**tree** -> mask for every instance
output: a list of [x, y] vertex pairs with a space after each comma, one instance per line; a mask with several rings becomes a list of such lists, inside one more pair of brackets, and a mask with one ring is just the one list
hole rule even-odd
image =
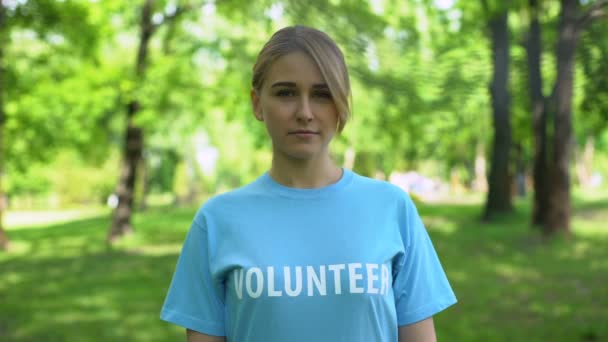
[[561, 231], [566, 233], [570, 232], [571, 205], [570, 200], [570, 162], [572, 150], [572, 107], [575, 57], [576, 48], [580, 29], [577, 25], [578, 5], [578, 0], [561, 0], [561, 6], [558, 39], [556, 47], [557, 71], [557, 77], [551, 98], [550, 109], [554, 115], [553, 148], [549, 166], [550, 172], [550, 187], [549, 208], [544, 226], [544, 233], [551, 234]]
[[534, 160], [533, 171], [534, 189], [532, 223], [534, 225], [542, 225], [546, 220], [548, 210], [549, 188], [548, 184], [550, 171], [547, 156], [547, 124], [546, 99], [543, 94], [543, 79], [541, 71], [541, 55], [542, 51], [541, 38], [541, 30], [538, 16], [540, 10], [538, 0], [529, 0], [530, 16], [530, 26], [525, 45], [527, 54], [528, 74], [529, 92], [533, 125], [534, 145]]
[[[126, 110], [126, 126], [124, 136], [123, 154], [119, 182], [116, 189], [116, 193], [118, 197], [118, 205], [114, 210], [112, 223], [108, 233], [107, 240], [110, 244], [122, 235], [132, 232], [131, 218], [134, 204], [134, 190], [136, 182], [137, 172], [144, 146], [144, 136], [143, 129], [136, 124], [136, 116], [141, 108], [141, 101], [135, 96], [128, 104]], [[152, 18], [154, 11], [155, 0], [145, 0], [141, 8], [139, 27], [140, 34], [135, 67], [135, 75], [137, 86], [141, 87], [145, 81], [146, 71], [148, 64], [149, 44], [153, 35], [162, 24], [174, 20], [185, 12], [190, 6], [177, 7], [168, 13], [165, 13], [159, 23], [153, 23]]]
[[[532, 224], [542, 226], [544, 234], [551, 235], [558, 233], [570, 234], [571, 198], [570, 164], [573, 144], [572, 114], [576, 49], [582, 32], [593, 20], [604, 15], [603, 7], [608, 5], [608, 1], [601, 0], [594, 3], [581, 13], [579, 0], [561, 0], [557, 39], [555, 48], [556, 66], [556, 79], [549, 97], [544, 97], [542, 93], [542, 77], [540, 65], [541, 53], [540, 25], [538, 21], [539, 3], [535, 0], [529, 0], [529, 6], [531, 11], [530, 28], [526, 45], [528, 57], [529, 85], [533, 113], [535, 142], [534, 171], [535, 191]], [[553, 124], [550, 136], [547, 131], [549, 123]]]
[[[487, 220], [491, 219], [495, 214], [508, 212], [512, 211], [511, 194], [511, 184], [509, 172], [509, 161], [511, 142], [510, 103], [510, 97], [508, 88], [509, 78], [510, 49], [508, 19], [508, 9], [504, 6], [495, 14], [491, 14], [488, 24], [492, 43], [493, 61], [493, 77], [490, 89], [492, 99], [494, 138], [489, 177], [488, 181], [489, 189], [483, 217]], [[487, 1], [483, 2], [487, 14], [489, 11]]]
[[556, 48], [557, 70], [557, 78], [551, 98], [550, 110], [554, 111], [553, 155], [550, 161], [551, 177], [550, 203], [544, 228], [545, 234], [554, 234], [558, 232], [570, 233], [571, 200], [570, 195], [570, 163], [573, 143], [572, 122], [572, 106], [574, 79], [575, 54], [581, 31], [587, 25], [601, 13], [602, 6], [608, 5], [608, 1], [597, 1], [586, 13], [580, 14], [580, 4], [578, 0], [561, 0], [561, 7], [559, 25], [559, 33]]

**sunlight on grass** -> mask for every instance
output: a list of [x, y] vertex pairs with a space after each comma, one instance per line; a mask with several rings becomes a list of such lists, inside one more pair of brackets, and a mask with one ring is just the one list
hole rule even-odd
[[587, 242], [583, 241], [578, 241], [580, 242], [575, 242], [575, 243], [571, 252], [569, 253], [571, 258], [572, 257], [578, 259], [586, 258], [591, 251], [590, 249], [592, 248], [591, 244]]
[[[10, 251], [9, 249], [10, 254], [14, 256], [21, 255], [25, 255], [30, 253], [32, 248], [32, 243], [28, 241], [20, 240], [15, 241], [14, 239], [11, 239], [10, 244]], [[2, 260], [2, 253], [0, 253], [0, 260]]]
[[120, 239], [114, 246], [115, 248], [137, 254], [154, 256], [171, 255], [179, 254], [182, 246], [182, 241], [172, 243], [152, 244], [147, 241], [147, 234], [143, 233], [137, 233], [126, 236]]
[[423, 220], [426, 227], [430, 230], [441, 231], [439, 232], [450, 234], [456, 232], [456, 226], [455, 222], [449, 220], [443, 217], [435, 216], [425, 216]]
[[531, 280], [540, 278], [538, 271], [531, 269], [527, 269], [519, 267], [509, 263], [498, 263], [494, 262], [494, 269], [499, 276], [503, 279], [508, 281], [512, 281]]
[[465, 272], [457, 270], [447, 270], [446, 272], [451, 282], [462, 282], [466, 281], [467, 277], [467, 275]]
[[109, 209], [102, 207], [98, 207], [96, 208], [88, 208], [59, 211], [7, 211], [6, 214], [4, 223], [8, 230], [41, 227], [49, 224], [67, 222], [76, 219], [80, 219], [93, 217], [105, 214], [109, 214]]
[[174, 255], [180, 253], [182, 246], [181, 242], [177, 243], [153, 244], [146, 243], [145, 238], [142, 234], [138, 234], [136, 233], [119, 240], [114, 247], [132, 253], [151, 256]]
[[608, 200], [608, 186], [604, 186], [599, 188], [594, 188], [584, 189], [577, 187], [573, 189], [573, 196], [576, 199], [580, 199], [586, 202], [604, 202]]
[[23, 276], [20, 273], [16, 272], [5, 272], [2, 274], [3, 280], [0, 284], [0, 291], [6, 291], [17, 285], [23, 280]]
[[608, 237], [608, 209], [606, 209], [605, 217], [595, 217], [591, 220], [592, 219], [586, 219], [586, 220], [576, 216], [575, 217], [572, 222], [572, 225], [574, 233], [581, 236], [601, 236]]
[[182, 245], [181, 243], [171, 244], [161, 246], [157, 245], [147, 245], [138, 247], [138, 251], [143, 254], [152, 256], [173, 255], [177, 254], [181, 251]]

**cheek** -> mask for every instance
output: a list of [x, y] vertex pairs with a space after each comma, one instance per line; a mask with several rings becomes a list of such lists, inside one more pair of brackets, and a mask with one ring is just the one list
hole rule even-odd
[[263, 122], [266, 127], [267, 132], [271, 135], [276, 135], [275, 133], [284, 125], [282, 122], [282, 118], [277, 109], [267, 105], [263, 109]]
[[289, 125], [289, 122], [292, 118], [293, 108], [292, 104], [288, 103], [281, 103], [277, 101], [273, 101], [265, 105], [263, 109], [264, 120], [268, 128], [275, 127], [280, 127], [284, 126]]
[[335, 106], [334, 105], [324, 104], [319, 104], [317, 107], [316, 112], [318, 113], [322, 113], [322, 116], [326, 122], [337, 122], [339, 119], [339, 115], [337, 110]]
[[268, 115], [276, 116], [277, 112], [280, 110], [280, 106], [275, 102], [274, 101], [272, 102], [266, 103], [263, 109], [264, 109], [265, 114]]

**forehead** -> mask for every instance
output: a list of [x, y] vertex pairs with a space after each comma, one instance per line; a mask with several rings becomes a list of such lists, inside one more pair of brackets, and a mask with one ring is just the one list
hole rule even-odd
[[311, 57], [302, 52], [293, 52], [280, 57], [272, 63], [268, 71], [265, 82], [267, 86], [272, 86], [273, 83], [280, 82], [290, 82], [300, 86], [307, 86], [326, 83], [319, 68]]

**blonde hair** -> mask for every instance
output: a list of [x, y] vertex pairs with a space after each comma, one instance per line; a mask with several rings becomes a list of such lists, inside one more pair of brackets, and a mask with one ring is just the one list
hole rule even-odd
[[325, 33], [313, 28], [299, 25], [284, 28], [276, 32], [264, 46], [260, 52], [253, 68], [252, 86], [255, 91], [259, 93], [263, 86], [265, 78], [272, 63], [281, 57], [293, 52], [304, 52], [314, 60], [327, 84], [338, 112], [338, 132], [342, 131], [351, 114], [350, 85], [348, 72], [343, 54], [335, 42]]

